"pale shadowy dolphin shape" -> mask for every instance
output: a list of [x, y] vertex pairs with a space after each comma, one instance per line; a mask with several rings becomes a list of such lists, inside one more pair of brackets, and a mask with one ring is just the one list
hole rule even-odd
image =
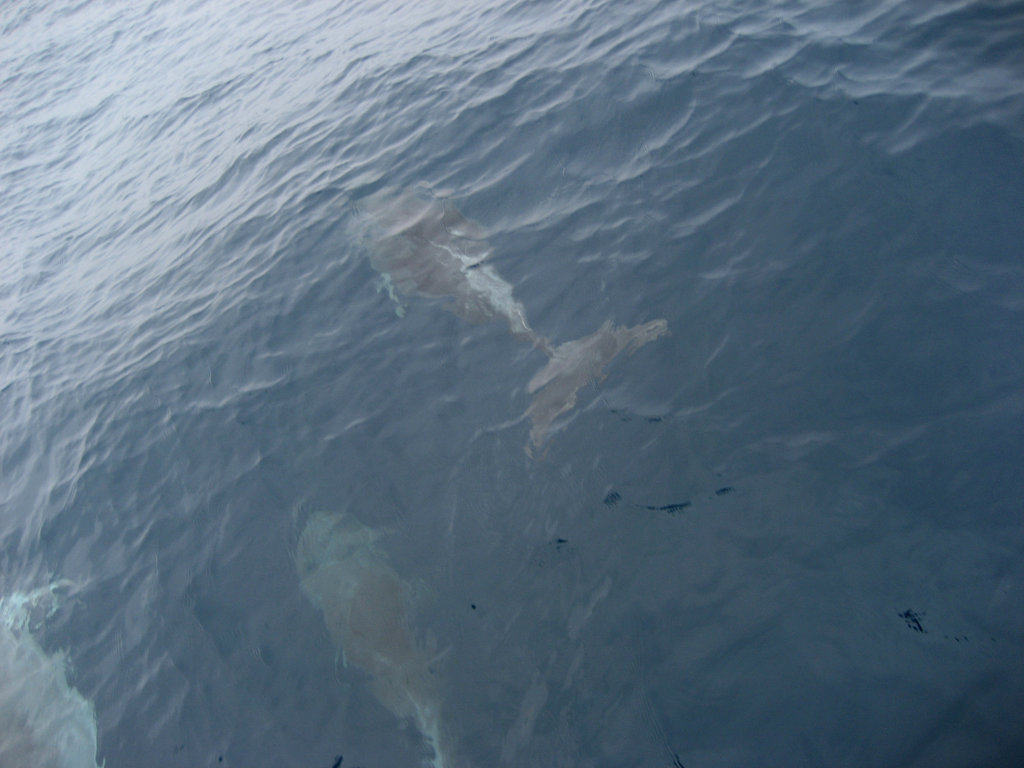
[[409, 626], [409, 614], [412, 596], [409, 585], [400, 578], [374, 544], [381, 533], [364, 525], [351, 515], [317, 512], [310, 518], [299, 540], [295, 559], [304, 594], [322, 611], [330, 635], [338, 645], [346, 666], [351, 664], [372, 676], [371, 688], [377, 699], [400, 719], [410, 718], [434, 753], [433, 768], [452, 768], [449, 740], [441, 721], [441, 702], [436, 678], [430, 670], [430, 663], [436, 656], [425, 651], [417, 642]]
[[397, 301], [395, 293], [452, 299], [445, 308], [471, 322], [503, 319], [514, 337], [542, 349], [551, 360], [530, 382], [528, 390], [534, 397], [525, 414], [532, 422], [527, 452], [532, 455], [544, 444], [556, 418], [575, 406], [577, 391], [589, 382], [601, 380], [604, 367], [624, 348], [631, 352], [667, 332], [667, 322], [662, 319], [629, 328], [617, 327], [608, 321], [592, 335], [554, 347], [529, 326], [523, 305], [513, 297], [512, 288], [485, 260], [492, 254], [482, 226], [464, 217], [449, 200], [423, 196], [415, 191], [384, 188], [358, 202], [369, 226], [372, 265], [384, 276], [390, 295]]
[[513, 336], [550, 352], [547, 340], [535, 333], [526, 320], [524, 306], [513, 297], [512, 286], [498, 275], [486, 261], [492, 252], [480, 224], [465, 218], [449, 201], [423, 198], [409, 190], [396, 193], [386, 188], [364, 199], [360, 204], [377, 228], [371, 263], [390, 281], [389, 290], [396, 289], [401, 293], [453, 299], [444, 307], [469, 322], [478, 323], [499, 319], [504, 320]]
[[70, 581], [62, 580], [28, 592], [15, 592], [0, 597], [0, 766], [31, 766], [35, 768], [96, 768], [97, 728], [94, 707], [67, 680], [67, 659], [64, 653], [47, 654], [32, 634], [58, 608], [66, 589], [76, 587]]

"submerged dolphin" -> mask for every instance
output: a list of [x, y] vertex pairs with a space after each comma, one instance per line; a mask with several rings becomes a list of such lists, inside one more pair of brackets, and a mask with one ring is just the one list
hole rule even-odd
[[480, 225], [464, 217], [449, 201], [434, 199], [425, 199], [408, 190], [397, 193], [386, 188], [362, 200], [360, 205], [379, 228], [371, 261], [374, 267], [385, 276], [394, 299], [394, 289], [405, 295], [417, 294], [432, 297], [453, 299], [446, 308], [469, 322], [478, 323], [499, 319], [504, 320], [513, 336], [549, 351], [548, 342], [529, 327], [522, 304], [513, 297], [511, 285], [503, 279], [485, 262], [491, 252]]
[[449, 200], [423, 196], [414, 191], [385, 188], [361, 200], [359, 206], [370, 226], [372, 241], [371, 264], [383, 275], [391, 297], [397, 300], [396, 293], [451, 299], [445, 308], [472, 323], [503, 319], [513, 336], [544, 351], [551, 360], [529, 383], [528, 391], [534, 398], [525, 413], [532, 422], [527, 452], [531, 454], [542, 447], [557, 417], [575, 407], [577, 390], [603, 376], [603, 369], [621, 350], [633, 351], [667, 332], [667, 322], [661, 319], [628, 328], [615, 326], [609, 321], [592, 335], [554, 347], [529, 326], [523, 305], [513, 297], [512, 287], [485, 261], [492, 254], [481, 225], [464, 217]]
[[61, 598], [60, 590], [74, 586], [68, 581], [59, 581], [29, 592], [16, 592], [0, 597], [0, 766], [31, 766], [35, 768], [96, 768], [97, 728], [93, 705], [66, 681], [67, 661], [63, 653], [46, 654], [31, 632], [56, 610]]
[[452, 768], [449, 748], [441, 720], [441, 707], [437, 682], [429, 667], [433, 656], [419, 646], [409, 626], [408, 617], [411, 600], [410, 587], [397, 574], [374, 544], [380, 533], [365, 526], [350, 515], [318, 512], [310, 518], [298, 542], [296, 562], [303, 592], [322, 612], [331, 637], [338, 644], [346, 665], [352, 664], [372, 676], [372, 690], [378, 700], [400, 719], [411, 718], [434, 754], [432, 765], [436, 768]]

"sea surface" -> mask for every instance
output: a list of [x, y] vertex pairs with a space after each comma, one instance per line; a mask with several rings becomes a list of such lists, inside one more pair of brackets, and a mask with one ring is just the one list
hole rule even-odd
[[[32, 764], [30, 738], [49, 739], [41, 712], [74, 711], [86, 753], [72, 765], [392, 768], [430, 763], [432, 753], [416, 727], [380, 702], [368, 671], [350, 663], [295, 567], [304, 524], [317, 512], [351, 516], [408, 593], [403, 625], [427, 653], [457, 768], [492, 766], [704, 768], [715, 766], [1018, 766], [1024, 763], [1024, 4], [997, 0], [502, 1], [9, 1], [0, 6], [0, 598], [0, 751]], [[559, 345], [602, 327], [666, 320], [669, 333], [611, 361], [556, 421], [542, 450], [529, 451], [529, 381], [545, 364], [544, 351], [514, 339], [500, 321], [471, 324], [430, 295], [397, 296], [373, 265], [374, 240], [358, 227], [362, 199], [387, 187], [443, 203], [485, 231], [489, 267], [509, 285], [534, 330]], [[14, 697], [30, 665], [51, 684]]]

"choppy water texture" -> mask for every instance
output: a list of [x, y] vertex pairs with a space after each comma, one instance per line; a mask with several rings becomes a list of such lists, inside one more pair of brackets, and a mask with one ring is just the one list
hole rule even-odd
[[[349, 516], [375, 535], [368, 571], [409, 598], [391, 613], [442, 717], [455, 766], [1018, 766], [1024, 758], [1024, 474], [1024, 53], [1024, 7], [1013, 2], [790, 2], [74, 3], [6, 2], [0, 9], [0, 590], [6, 605], [67, 579], [76, 596], [43, 620], [0, 631], [9, 658], [28, 653], [49, 677], [34, 712], [74, 711], [86, 752], [95, 726], [97, 764], [181, 766], [408, 766], [431, 758], [429, 728], [380, 693], [377, 668], [340, 662], [345, 626], [333, 626], [296, 566], [314, 509]], [[506, 309], [521, 307], [533, 340], [506, 321], [448, 311], [453, 294], [395, 290], [380, 274], [381, 240], [360, 230], [361, 203], [387, 189], [426, 190], [473, 227], [430, 240], [499, 288]], [[596, 330], [658, 323], [659, 339], [584, 370], [567, 398], [539, 384]], [[30, 743], [8, 727], [0, 751]], [[565, 409], [529, 410], [541, 395]]]

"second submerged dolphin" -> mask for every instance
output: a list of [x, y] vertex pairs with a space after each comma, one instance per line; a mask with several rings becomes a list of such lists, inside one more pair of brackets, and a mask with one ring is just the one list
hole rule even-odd
[[400, 719], [411, 718], [433, 752], [432, 768], [451, 768], [450, 748], [441, 720], [441, 705], [437, 682], [429, 666], [432, 658], [417, 642], [408, 623], [411, 601], [410, 587], [397, 574], [374, 544], [380, 533], [365, 526], [351, 515], [317, 512], [311, 516], [299, 540], [295, 558], [303, 591], [315, 606], [321, 610], [330, 635], [338, 645], [345, 663], [357, 667], [372, 677], [371, 688], [377, 699]]

